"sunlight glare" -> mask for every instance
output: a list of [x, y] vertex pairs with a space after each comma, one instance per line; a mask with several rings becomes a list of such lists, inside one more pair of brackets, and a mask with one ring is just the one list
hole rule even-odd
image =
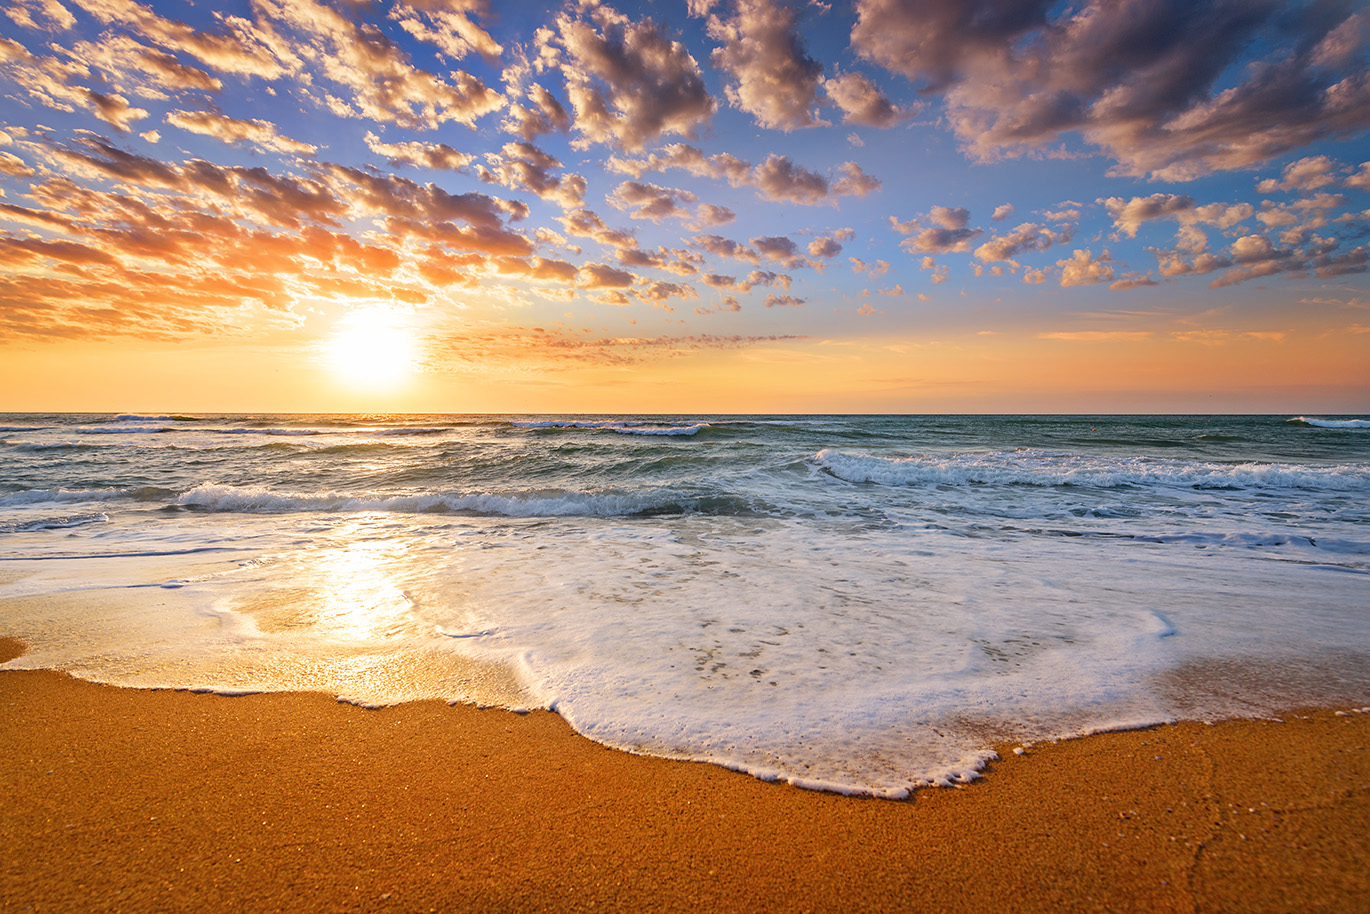
[[395, 314], [383, 309], [370, 309], [352, 313], [345, 318], [327, 344], [328, 361], [337, 378], [350, 386], [372, 390], [389, 390], [401, 386], [414, 374], [418, 353], [417, 341], [411, 328], [400, 325]]

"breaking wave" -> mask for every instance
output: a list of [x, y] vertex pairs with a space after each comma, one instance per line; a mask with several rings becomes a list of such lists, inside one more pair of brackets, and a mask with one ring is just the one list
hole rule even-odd
[[1370, 489], [1370, 471], [1358, 466], [1321, 466], [1293, 464], [1196, 462], [1143, 457], [1133, 458], [1071, 455], [1037, 451], [905, 457], [887, 457], [853, 454], [826, 449], [811, 458], [815, 466], [846, 482], [902, 486], [925, 485], [997, 485], [1118, 487], [1141, 486], [1163, 486], [1202, 489], [1246, 488], [1263, 489], [1310, 489], [1348, 491]]

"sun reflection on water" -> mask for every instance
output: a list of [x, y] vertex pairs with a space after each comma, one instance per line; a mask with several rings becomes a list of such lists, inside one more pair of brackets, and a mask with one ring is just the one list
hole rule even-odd
[[[335, 641], [372, 644], [419, 633], [415, 601], [400, 581], [403, 568], [411, 564], [409, 545], [399, 539], [366, 539], [359, 537], [345, 537], [342, 543], [291, 557], [295, 566], [288, 571], [290, 583], [253, 595], [232, 608], [249, 616], [258, 630], [264, 633], [300, 633]], [[360, 533], [364, 522], [360, 517], [353, 532]]]

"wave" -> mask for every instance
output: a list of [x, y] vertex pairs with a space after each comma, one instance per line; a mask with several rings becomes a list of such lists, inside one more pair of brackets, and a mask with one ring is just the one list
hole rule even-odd
[[451, 427], [397, 427], [393, 428], [361, 429], [357, 431], [378, 436], [424, 436], [442, 434], [451, 431]]
[[1370, 489], [1370, 470], [1363, 466], [1320, 466], [1248, 463], [1234, 464], [1206, 463], [1150, 458], [1112, 458], [1025, 451], [899, 458], [848, 454], [826, 448], [811, 458], [813, 464], [829, 474], [848, 482], [903, 486], [926, 485], [998, 485], [1116, 487], [1157, 485], [1201, 489], [1316, 489], [1350, 491]]
[[305, 428], [294, 429], [290, 428], [223, 428], [196, 430], [214, 434], [286, 436], [292, 437], [311, 436], [330, 434], [329, 430]]
[[121, 414], [113, 417], [112, 421], [121, 422], [159, 421], [172, 422], [194, 422], [207, 421], [202, 417], [179, 414], [159, 415], [137, 414]]
[[617, 433], [650, 436], [693, 436], [702, 430], [710, 427], [710, 423], [702, 422], [684, 426], [669, 426], [656, 423], [603, 420], [540, 420], [536, 421], [514, 421], [509, 424], [515, 428], [538, 429], [580, 429], [613, 431]]
[[764, 512], [766, 507], [747, 499], [718, 495], [684, 495], [670, 491], [635, 492], [606, 489], [595, 491], [574, 491], [551, 489], [494, 493], [480, 492], [401, 495], [275, 492], [264, 489], [206, 483], [183, 493], [172, 502], [177, 506], [216, 512], [251, 513], [330, 512], [338, 513], [371, 511], [426, 514], [456, 514], [518, 517], [589, 516], [644, 516], [691, 513], [753, 515]]
[[111, 426], [91, 427], [72, 428], [72, 433], [81, 434], [155, 434], [176, 431], [175, 427], [167, 426]]
[[1288, 422], [1301, 424], [1321, 428], [1352, 429], [1370, 429], [1370, 420], [1364, 419], [1351, 419], [1341, 420], [1312, 418], [1299, 416], [1289, 419]]
[[44, 443], [18, 442], [5, 442], [10, 446], [21, 452], [37, 452], [71, 450], [81, 450], [98, 448], [100, 445], [74, 443], [66, 442]]
[[[224, 427], [200, 427], [193, 430], [196, 434], [302, 437], [326, 435], [367, 435], [379, 437], [404, 436], [429, 436], [445, 433], [451, 429], [443, 427], [351, 428]], [[115, 435], [176, 433], [184, 430], [173, 425], [113, 425], [109, 426], [89, 426], [72, 429], [75, 434], [110, 434]], [[156, 417], [136, 417], [148, 419]]]
[[45, 503], [72, 503], [128, 500], [145, 502], [163, 500], [176, 493], [172, 490], [155, 487], [117, 488], [110, 487], [97, 489], [31, 489], [0, 495], [0, 507], [29, 505]]
[[51, 517], [44, 517], [26, 521], [17, 521], [5, 523], [0, 523], [0, 534], [35, 532], [43, 530], [75, 527], [96, 523], [108, 522], [109, 516], [103, 513], [78, 515], [66, 515]]

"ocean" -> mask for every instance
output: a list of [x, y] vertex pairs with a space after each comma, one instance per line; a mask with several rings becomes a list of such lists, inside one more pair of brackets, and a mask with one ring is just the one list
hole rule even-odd
[[1370, 419], [1316, 416], [851, 416], [50, 415], [0, 415], [0, 634], [26, 640], [31, 650], [0, 669], [54, 668], [105, 684], [227, 692], [320, 690], [369, 707], [427, 698], [557, 712], [586, 737], [630, 752], [709, 762], [806, 787], [886, 797], [974, 778], [999, 747], [1174, 720], [1268, 715], [1291, 707], [1370, 704]]

